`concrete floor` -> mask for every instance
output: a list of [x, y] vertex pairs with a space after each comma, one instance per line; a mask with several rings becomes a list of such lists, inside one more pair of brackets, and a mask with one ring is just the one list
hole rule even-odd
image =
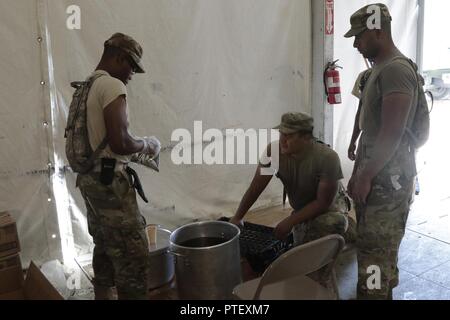
[[[429, 215], [429, 212], [418, 211], [413, 209], [406, 233], [401, 245], [399, 255], [400, 285], [393, 291], [394, 300], [450, 300], [450, 242], [444, 239], [447, 238], [449, 233], [444, 235], [443, 231], [449, 226], [450, 219], [448, 215], [442, 218], [432, 219], [417, 223], [425, 215]], [[356, 298], [357, 269], [356, 254], [355, 249], [342, 254], [338, 261], [338, 264], [336, 269], [341, 299], [346, 300]]]

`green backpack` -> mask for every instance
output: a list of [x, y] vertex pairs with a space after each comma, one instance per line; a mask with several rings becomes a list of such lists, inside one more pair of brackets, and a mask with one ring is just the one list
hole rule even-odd
[[95, 80], [103, 75], [96, 75], [91, 77], [87, 81], [79, 82], [74, 82], [70, 84], [75, 90], [69, 109], [69, 113], [65, 132], [66, 144], [65, 146], [66, 154], [69, 164], [73, 172], [84, 174], [89, 172], [93, 167], [102, 150], [106, 149], [107, 143], [106, 137], [94, 152], [91, 147], [89, 142], [87, 124], [87, 100], [90, 89]]

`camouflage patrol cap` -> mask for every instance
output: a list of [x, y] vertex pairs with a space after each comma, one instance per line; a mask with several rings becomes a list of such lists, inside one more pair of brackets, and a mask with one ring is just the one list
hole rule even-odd
[[350, 19], [351, 29], [343, 37], [349, 38], [357, 35], [361, 33], [367, 29], [369, 29], [368, 23], [368, 19], [373, 16], [374, 12], [375, 11], [371, 10], [374, 6], [378, 6], [380, 9], [380, 14], [381, 12], [380, 18], [381, 26], [386, 23], [391, 23], [389, 22], [393, 20], [386, 5], [379, 3], [375, 4], [371, 4], [364, 7], [360, 9], [353, 14]]
[[119, 48], [129, 55], [129, 57], [133, 60], [136, 65], [136, 73], [145, 73], [141, 60], [143, 52], [143, 50], [139, 43], [137, 42], [131, 37], [122, 33], [114, 33], [104, 44], [105, 48], [107, 46], [115, 47]]
[[312, 117], [306, 114], [302, 113], [287, 113], [282, 116], [281, 124], [273, 129], [279, 129], [280, 132], [284, 134], [291, 134], [304, 131], [312, 133], [314, 128], [314, 121]]

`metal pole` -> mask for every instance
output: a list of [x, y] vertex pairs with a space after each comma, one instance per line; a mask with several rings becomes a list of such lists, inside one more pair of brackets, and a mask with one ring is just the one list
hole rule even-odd
[[424, 38], [424, 34], [425, 12], [425, 0], [418, 0], [418, 5], [419, 9], [417, 26], [417, 43], [416, 62], [421, 73], [423, 72], [423, 60]]
[[333, 61], [334, 51], [334, 0], [311, 0], [312, 13], [313, 47], [313, 70], [312, 75], [313, 79], [312, 92], [312, 113], [315, 123], [315, 136], [319, 139], [328, 144], [333, 145], [333, 109], [328, 103], [325, 94], [323, 80], [323, 74], [327, 63]]

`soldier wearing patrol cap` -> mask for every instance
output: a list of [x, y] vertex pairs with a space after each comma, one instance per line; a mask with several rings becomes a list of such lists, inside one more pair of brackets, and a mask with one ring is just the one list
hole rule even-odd
[[344, 36], [348, 38], [359, 35], [366, 30], [390, 30], [390, 26], [392, 18], [386, 5], [379, 3], [365, 6], [354, 13], [350, 18], [351, 28]]
[[[348, 209], [343, 188], [339, 188], [339, 182], [343, 177], [339, 158], [336, 152], [324, 144], [317, 141], [313, 135], [313, 118], [303, 113], [288, 113], [282, 116], [281, 124], [274, 129], [280, 130], [280, 141], [269, 145], [267, 154], [271, 157], [274, 151], [279, 153], [279, 161], [277, 177], [281, 180], [287, 193], [290, 204], [293, 209], [292, 214], [276, 226], [275, 234], [278, 239], [285, 239], [293, 231], [295, 245], [303, 244], [330, 234], [339, 234], [345, 237], [348, 226]], [[261, 169], [270, 165], [260, 164], [248, 190], [245, 194], [231, 222], [240, 226], [245, 215], [272, 179], [273, 175], [261, 175]], [[272, 157], [273, 162], [277, 157]]]
[[[348, 192], [355, 202], [358, 228], [357, 245], [358, 269], [358, 299], [392, 299], [392, 289], [398, 285], [398, 272], [397, 263], [399, 246], [404, 235], [416, 174], [415, 153], [405, 129], [411, 126], [416, 110], [418, 98], [418, 78], [415, 64], [404, 56], [394, 44], [391, 33], [391, 16], [387, 7], [383, 4], [374, 4], [363, 7], [350, 17], [351, 28], [344, 37], [355, 37], [354, 46], [363, 56], [374, 63], [369, 75], [360, 94], [361, 106], [357, 119], [361, 133], [353, 173], [348, 186]], [[374, 266], [381, 269], [380, 288], [373, 285], [370, 271]]]
[[112, 288], [117, 288], [118, 299], [148, 299], [148, 270], [149, 254], [147, 238], [145, 231], [145, 220], [138, 208], [135, 189], [137, 176], [127, 165], [135, 154], [139, 153], [151, 157], [158, 157], [160, 150], [160, 142], [154, 137], [137, 138], [129, 134], [128, 127], [127, 84], [135, 73], [144, 73], [144, 68], [141, 60], [143, 52], [142, 47], [131, 37], [122, 33], [116, 33], [104, 43], [104, 52], [96, 70], [87, 78], [94, 81], [88, 93], [86, 106], [87, 112], [87, 128], [90, 147], [94, 150], [106, 139], [107, 145], [102, 151], [92, 171], [77, 176], [77, 184], [86, 203], [88, 228], [95, 245], [93, 257], [95, 299], [113, 299]]

